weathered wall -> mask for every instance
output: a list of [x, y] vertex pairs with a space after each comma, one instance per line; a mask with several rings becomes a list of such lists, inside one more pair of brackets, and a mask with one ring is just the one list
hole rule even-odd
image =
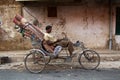
[[112, 5], [112, 20], [113, 24], [112, 22], [113, 30], [112, 28], [113, 36], [113, 49], [116, 50], [120, 50], [120, 35], [116, 35], [115, 32], [116, 34], [116, 8], [119, 7], [120, 7], [120, 2], [118, 0], [114, 0], [119, 2], [116, 3], [115, 1]]
[[[26, 11], [26, 10], [36, 17], [41, 22], [42, 26], [41, 28], [44, 29], [45, 26], [49, 24], [53, 25], [55, 34], [57, 35], [61, 33], [62, 31], [66, 32], [69, 38], [74, 42], [77, 40], [83, 41], [85, 44], [87, 46], [91, 48], [107, 48], [108, 44], [109, 36], [109, 11], [108, 4], [100, 3], [102, 4], [97, 4], [96, 2], [92, 2], [88, 0], [88, 2], [81, 5], [73, 6], [74, 5], [64, 6], [57, 6], [58, 13], [58, 17], [57, 18], [53, 18], [47, 17], [47, 6], [39, 6], [33, 7], [31, 6], [27, 7], [27, 6], [23, 8], [23, 12], [25, 17], [29, 20], [33, 20], [33, 19]], [[96, 0], [92, 0], [94, 1]]]
[[[24, 5], [23, 9], [22, 7], [24, 17], [28, 19], [31, 23], [34, 19], [29, 13], [30, 13], [36, 17], [41, 23], [42, 28], [44, 31], [45, 26], [51, 24], [49, 25], [53, 25], [54, 30], [53, 31], [56, 36], [59, 37], [61, 36], [57, 36], [63, 31], [66, 32], [69, 38], [74, 42], [77, 40], [83, 41], [87, 47], [88, 46], [90, 48], [106, 48], [108, 47], [109, 33], [109, 10], [108, 5], [105, 1], [101, 0], [102, 2], [99, 0], [82, 0], [83, 2], [79, 4], [74, 4], [70, 3], [61, 5], [57, 5], [58, 16], [57, 18], [53, 18], [47, 17], [47, 6], [49, 5], [42, 5], [36, 6], [32, 4], [31, 4], [28, 6]], [[12, 20], [14, 16], [18, 13], [21, 14], [21, 4], [17, 3], [13, 0], [9, 1], [10, 0], [1, 0], [0, 3], [0, 21], [2, 22], [2, 26], [1, 27], [3, 31], [1, 32], [0, 37], [0, 50], [12, 50], [23, 49], [27, 49], [31, 48], [31, 44], [29, 40], [24, 40], [21, 36], [14, 28], [15, 25], [13, 24]], [[105, 3], [103, 3], [104, 1]], [[49, 6], [51, 6], [50, 4]]]
[[14, 16], [19, 13], [20, 15], [21, 13], [21, 6], [18, 2], [17, 4], [14, 0], [7, 0], [9, 1], [5, 0], [1, 0], [0, 3], [0, 21], [2, 24], [0, 27], [1, 32], [0, 37], [0, 50], [12, 50], [23, 49], [30, 48], [30, 45], [26, 45], [29, 44], [28, 41], [24, 41], [20, 34], [14, 29], [14, 25], [15, 26], [12, 21], [13, 21]]

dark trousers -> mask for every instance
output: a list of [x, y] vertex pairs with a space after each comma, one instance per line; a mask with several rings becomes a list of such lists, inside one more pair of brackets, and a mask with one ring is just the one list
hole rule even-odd
[[71, 41], [67, 40], [63, 40], [57, 43], [57, 45], [59, 45], [63, 47], [67, 47], [69, 52], [70, 56], [72, 56], [74, 50], [73, 45], [73, 43]]

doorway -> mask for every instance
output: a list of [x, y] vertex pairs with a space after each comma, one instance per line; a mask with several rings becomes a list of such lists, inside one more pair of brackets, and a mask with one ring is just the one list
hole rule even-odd
[[115, 35], [120, 35], [120, 7], [117, 7], [116, 10], [116, 26]]

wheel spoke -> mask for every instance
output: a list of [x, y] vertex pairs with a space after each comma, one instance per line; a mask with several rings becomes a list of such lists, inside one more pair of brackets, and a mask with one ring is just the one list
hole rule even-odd
[[81, 54], [80, 55], [78, 59], [81, 66], [85, 69], [95, 69], [99, 66], [100, 62], [100, 58], [99, 54], [94, 51], [90, 50], [87, 50], [85, 51]]
[[29, 54], [25, 57], [25, 61], [24, 61], [26, 69], [31, 72], [34, 73], [40, 73], [45, 67], [45, 60], [44, 55], [40, 54], [42, 53], [36, 53], [34, 52]]

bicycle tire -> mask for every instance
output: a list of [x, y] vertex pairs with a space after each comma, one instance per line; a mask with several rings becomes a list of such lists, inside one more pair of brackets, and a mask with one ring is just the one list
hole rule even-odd
[[[98, 53], [92, 50], [84, 50], [86, 51], [82, 51], [84, 52], [80, 54], [78, 58], [79, 63], [83, 69], [92, 70], [96, 69], [100, 64], [100, 57]], [[86, 62], [87, 62], [87, 63], [86, 64]]]
[[52, 58], [49, 56], [45, 56], [48, 58], [46, 59], [45, 57], [45, 61], [46, 65], [49, 64]]
[[24, 61], [25, 67], [29, 72], [34, 73], [39, 73], [43, 71], [46, 65], [45, 59], [43, 54], [39, 52], [35, 51], [31, 53], [30, 53], [26, 56]]

